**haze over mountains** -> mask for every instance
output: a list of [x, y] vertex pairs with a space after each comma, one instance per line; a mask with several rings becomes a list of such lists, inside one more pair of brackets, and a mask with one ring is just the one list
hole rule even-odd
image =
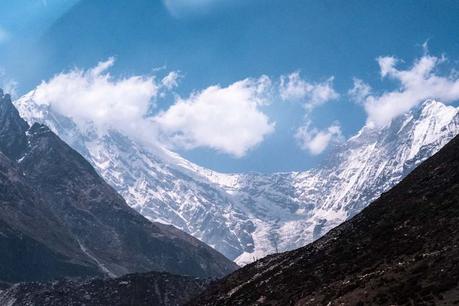
[[20, 117], [9, 96], [0, 91], [0, 178], [1, 182], [0, 233], [0, 281], [8, 283], [38, 280], [42, 281], [65, 277], [88, 276], [108, 276], [112, 277], [134, 272], [163, 271], [201, 277], [219, 277], [234, 270], [238, 267], [222, 255], [198, 240], [171, 226], [150, 222], [128, 206], [120, 195], [101, 178], [87, 161], [45, 126], [37, 123], [30, 126]]
[[457, 108], [431, 100], [394, 120], [391, 124], [381, 128], [365, 126], [359, 133], [337, 148], [323, 165], [315, 169], [299, 172], [276, 173], [267, 175], [253, 173], [241, 174], [223, 174], [198, 166], [159, 146], [148, 145], [113, 130], [101, 135], [91, 128], [82, 129], [71, 119], [60, 114], [47, 105], [35, 103], [32, 92], [14, 102], [21, 114], [29, 123], [38, 122], [45, 124], [87, 159], [107, 182], [111, 185], [126, 199], [127, 203], [152, 221], [172, 224], [208, 244], [240, 264], [244, 264], [271, 253], [295, 249], [315, 240], [337, 225], [356, 214], [383, 193], [392, 187], [423, 161], [435, 153], [446, 143], [459, 133], [459, 117]]

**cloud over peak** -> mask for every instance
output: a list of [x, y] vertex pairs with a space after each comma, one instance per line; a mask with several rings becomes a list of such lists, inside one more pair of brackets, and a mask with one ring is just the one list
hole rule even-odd
[[100, 134], [115, 130], [148, 143], [161, 143], [172, 147], [188, 149], [206, 147], [237, 157], [242, 157], [251, 149], [263, 141], [266, 136], [274, 131], [275, 124], [260, 109], [270, 102], [269, 95], [272, 85], [270, 79], [265, 76], [255, 79], [245, 79], [224, 87], [217, 85], [195, 92], [186, 98], [179, 98], [166, 110], [156, 114], [151, 114], [152, 105], [166, 93], [177, 87], [181, 75], [177, 72], [170, 72], [158, 81], [152, 76], [134, 76], [123, 78], [114, 78], [107, 70], [115, 64], [115, 58], [110, 58], [87, 70], [76, 69], [58, 74], [48, 81], [44, 81], [33, 91], [33, 98], [36, 103], [49, 106], [52, 110], [73, 120], [81, 131], [85, 132], [93, 129]]
[[295, 137], [299, 144], [302, 149], [307, 150], [310, 154], [315, 155], [321, 154], [333, 142], [337, 143], [343, 140], [343, 136], [341, 131], [341, 127], [337, 121], [324, 130], [320, 130], [316, 128], [312, 128], [310, 121], [303, 126], [297, 129]]
[[181, 98], [167, 110], [157, 115], [154, 119], [160, 130], [164, 141], [172, 145], [187, 148], [208, 147], [238, 157], [242, 157], [251, 149], [263, 141], [266, 136], [274, 131], [275, 124], [261, 110], [262, 106], [269, 102], [265, 95], [271, 84], [270, 79], [265, 76], [258, 79], [247, 79], [236, 82], [226, 87], [216, 85], [195, 93], [185, 99]]
[[448, 75], [440, 75], [437, 68], [447, 60], [443, 57], [438, 57], [427, 54], [414, 61], [413, 65], [407, 69], [400, 69], [396, 67], [399, 62], [395, 57], [388, 56], [377, 59], [379, 65], [381, 77], [394, 80], [399, 84], [399, 88], [392, 91], [388, 91], [378, 95], [371, 93], [370, 87], [360, 80], [354, 80], [354, 87], [349, 93], [359, 100], [359, 102], [363, 104], [368, 117], [367, 124], [373, 126], [382, 126], [387, 124], [396, 117], [408, 111], [413, 107], [428, 99], [437, 99], [446, 103], [450, 103], [459, 100], [459, 78], [451, 73]]
[[95, 127], [99, 133], [103, 133], [110, 129], [117, 129], [129, 135], [138, 135], [138, 132], [151, 126], [145, 118], [153, 100], [157, 95], [160, 89], [153, 76], [136, 76], [118, 79], [113, 78], [107, 71], [115, 62], [114, 57], [100, 63], [91, 69], [85, 70], [77, 69], [54, 76], [51, 80], [41, 83], [34, 91], [33, 98], [37, 103], [49, 105], [55, 111], [74, 120], [80, 129]]

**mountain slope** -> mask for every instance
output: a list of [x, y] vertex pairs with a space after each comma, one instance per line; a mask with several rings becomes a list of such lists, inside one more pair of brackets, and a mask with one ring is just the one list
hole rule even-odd
[[25, 179], [18, 167], [0, 152], [0, 280], [9, 283], [20, 281], [47, 280], [56, 277], [91, 275], [103, 275], [97, 267], [80, 249], [77, 243], [71, 236], [67, 230], [39, 196], [33, 188]]
[[459, 303], [459, 229], [457, 225], [459, 221], [459, 135], [435, 155], [422, 164], [400, 183], [353, 218], [334, 229], [317, 241], [297, 250], [267, 257], [243, 268], [213, 285], [191, 304], [200, 305], [352, 305], [399, 305], [403, 304], [418, 305], [450, 305]]
[[21, 281], [46, 280], [57, 277], [72, 277], [86, 275], [91, 276], [102, 275], [97, 266], [82, 251], [67, 229], [24, 175], [22, 170], [15, 160], [27, 147], [27, 138], [26, 133], [28, 129], [27, 123], [19, 117], [18, 113], [12, 104], [9, 96], [0, 92], [0, 237], [0, 281], [10, 283]]
[[114, 279], [94, 279], [83, 281], [64, 280], [50, 283], [24, 283], [18, 284], [0, 293], [0, 305], [20, 306], [25, 305], [45, 305], [49, 306], [74, 305], [98, 306], [103, 305], [130, 305], [141, 306], [145, 305], [170, 306], [182, 305], [193, 297], [200, 293], [207, 286], [207, 281], [201, 280], [191, 277], [173, 275], [168, 273], [150, 272], [142, 274], [132, 274]]
[[[6, 135], [6, 140], [0, 139], [1, 149], [10, 156], [0, 155], [1, 174], [0, 197], [3, 201], [0, 207], [0, 223], [5, 230], [0, 235], [2, 257], [0, 267], [8, 272], [0, 275], [1, 281], [14, 282], [29, 280], [43, 280], [65, 276], [105, 275], [114, 276], [135, 272], [160, 271], [204, 277], [220, 277], [232, 271], [238, 267], [222, 255], [198, 240], [172, 227], [150, 222], [128, 206], [112, 187], [106, 184], [86, 160], [61, 140], [45, 126], [37, 123], [30, 127], [21, 119], [12, 104], [8, 95], [0, 97], [0, 117], [9, 119], [0, 122], [1, 135]], [[27, 265], [40, 272], [30, 273], [25, 269]], [[17, 141], [10, 141], [10, 135]], [[14, 268], [24, 264], [24, 268]]]
[[296, 249], [320, 237], [332, 228], [354, 215], [402, 179], [422, 161], [431, 156], [459, 132], [459, 116], [456, 108], [434, 101], [427, 101], [419, 107], [393, 121], [390, 125], [380, 129], [366, 127], [335, 150], [324, 164], [318, 168], [306, 171], [265, 175], [259, 174], [224, 174], [200, 167], [163, 148], [143, 143], [114, 131], [100, 135], [90, 128], [77, 126], [70, 118], [64, 117], [49, 106], [35, 103], [32, 92], [15, 102], [22, 116], [30, 123], [41, 122], [47, 125], [88, 160], [106, 181], [124, 197], [129, 205], [151, 220], [171, 224], [207, 243], [238, 263], [244, 264], [274, 252]]

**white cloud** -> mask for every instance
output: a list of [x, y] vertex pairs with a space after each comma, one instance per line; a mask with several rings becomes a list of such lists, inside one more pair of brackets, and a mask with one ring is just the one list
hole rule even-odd
[[85, 129], [94, 126], [100, 134], [110, 129], [116, 129], [129, 135], [139, 137], [151, 137], [151, 135], [143, 135], [142, 132], [151, 131], [153, 124], [145, 117], [152, 104], [152, 100], [156, 97], [159, 88], [152, 76], [136, 76], [119, 79], [114, 79], [107, 71], [114, 63], [114, 58], [99, 63], [95, 68], [85, 70], [76, 69], [66, 73], [60, 73], [47, 82], [42, 82], [35, 90], [33, 98], [37, 103], [48, 105], [57, 112], [73, 119], [80, 129]]
[[381, 77], [385, 77], [389, 74], [393, 72], [394, 72], [394, 66], [396, 65], [397, 61], [398, 60], [394, 57], [390, 56], [385, 56], [387, 57], [379, 57], [377, 60], [380, 67], [380, 71]]
[[180, 73], [176, 71], [171, 71], [161, 80], [161, 84], [167, 89], [169, 90], [177, 87], [178, 86], [178, 82], [181, 77]]
[[356, 78], [354, 78], [353, 83], [353, 88], [352, 88], [348, 91], [348, 95], [354, 102], [359, 103], [363, 103], [366, 98], [370, 95], [371, 91], [372, 90], [370, 86], [361, 80]]
[[5, 92], [3, 93], [7, 93], [11, 95], [11, 97], [16, 98], [17, 96], [17, 88], [18, 84], [15, 80], [8, 77], [4, 69], [0, 67], [0, 88]]
[[287, 75], [280, 76], [279, 93], [282, 100], [287, 101], [294, 101], [303, 103], [305, 111], [304, 115], [306, 123], [296, 130], [295, 137], [299, 145], [303, 150], [307, 150], [311, 155], [317, 155], [323, 152], [331, 142], [341, 138], [341, 130], [339, 124], [335, 123], [325, 130], [321, 131], [316, 128], [311, 127], [311, 123], [309, 117], [313, 109], [328, 102], [339, 98], [339, 94], [333, 89], [333, 77], [331, 77], [324, 82], [318, 83], [311, 83], [304, 80], [298, 71]]
[[186, 148], [207, 147], [238, 157], [245, 155], [247, 151], [262, 142], [266, 135], [273, 132], [275, 124], [259, 109], [269, 102], [267, 96], [271, 88], [271, 80], [265, 76], [258, 79], [246, 79], [235, 83], [227, 87], [213, 86], [193, 94], [187, 99], [178, 98], [168, 110], [152, 115], [151, 110], [157, 99], [161, 98], [164, 92], [175, 88], [181, 75], [177, 72], [171, 72], [156, 83], [154, 76], [135, 76], [117, 79], [111, 76], [107, 70], [114, 65], [115, 60], [111, 58], [87, 70], [76, 69], [56, 75], [47, 82], [43, 82], [33, 91], [33, 98], [36, 103], [49, 106], [56, 112], [72, 119], [83, 132], [94, 130], [101, 135], [111, 130], [117, 130], [126, 135], [151, 143], [163, 142], [163, 144]]
[[300, 145], [302, 149], [309, 151], [309, 153], [313, 155], [317, 155], [323, 152], [327, 148], [330, 143], [335, 142], [339, 142], [343, 140], [341, 128], [338, 122], [336, 122], [324, 130], [320, 130], [316, 128], [311, 128], [311, 124], [309, 123], [297, 129], [295, 136]]
[[338, 98], [339, 94], [333, 89], [333, 76], [324, 82], [320, 83], [309, 83], [302, 79], [298, 71], [286, 76], [281, 76], [280, 81], [279, 92], [282, 100], [296, 101], [305, 102], [305, 108], [309, 110], [327, 102]]
[[234, 83], [228, 87], [212, 86], [202, 91], [194, 93], [188, 99], [180, 99], [166, 111], [159, 114], [154, 119], [160, 130], [164, 139], [172, 145], [188, 149], [200, 147], [208, 147], [238, 157], [242, 157], [251, 149], [263, 141], [266, 136], [274, 131], [275, 124], [261, 111], [261, 107], [269, 102], [265, 96], [271, 85], [269, 77], [262, 77], [256, 80], [247, 79]]
[[398, 60], [393, 57], [382, 57], [378, 58], [381, 77], [392, 79], [400, 83], [400, 87], [393, 91], [386, 92], [380, 95], [367, 95], [362, 102], [368, 115], [367, 124], [371, 125], [382, 126], [389, 123], [392, 119], [408, 111], [416, 105], [428, 99], [437, 99], [443, 102], [448, 103], [459, 100], [459, 79], [452, 73], [447, 76], [441, 76], [437, 74], [436, 68], [447, 59], [429, 55], [425, 55], [415, 61], [410, 68], [405, 70], [397, 69]]

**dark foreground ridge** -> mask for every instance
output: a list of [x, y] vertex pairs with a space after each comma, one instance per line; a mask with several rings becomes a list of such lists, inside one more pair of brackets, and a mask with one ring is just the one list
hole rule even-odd
[[267, 257], [243, 268], [215, 283], [189, 305], [381, 305], [459, 305], [459, 140], [457, 136], [439, 152], [423, 163], [400, 183], [349, 221], [331, 231], [321, 239], [305, 247], [292, 251]]
[[173, 227], [151, 222], [129, 207], [121, 196], [101, 178], [85, 159], [61, 140], [44, 125], [36, 124], [30, 127], [19, 115], [8, 96], [0, 92], [0, 288], [17, 282], [32, 281], [45, 281], [65, 277], [120, 276], [128, 273], [158, 271], [197, 277], [221, 277], [235, 270], [238, 266], [221, 254], [189, 235]]
[[179, 276], [166, 273], [151, 272], [142, 274], [133, 274], [115, 279], [95, 279], [84, 281], [65, 280], [47, 283], [26, 283], [18, 284], [5, 291], [0, 291], [0, 305], [20, 306], [27, 305], [43, 305], [52, 306], [75, 305], [98, 306], [102, 305], [165, 306], [181, 305], [198, 294], [204, 289], [208, 282], [191, 277]]

